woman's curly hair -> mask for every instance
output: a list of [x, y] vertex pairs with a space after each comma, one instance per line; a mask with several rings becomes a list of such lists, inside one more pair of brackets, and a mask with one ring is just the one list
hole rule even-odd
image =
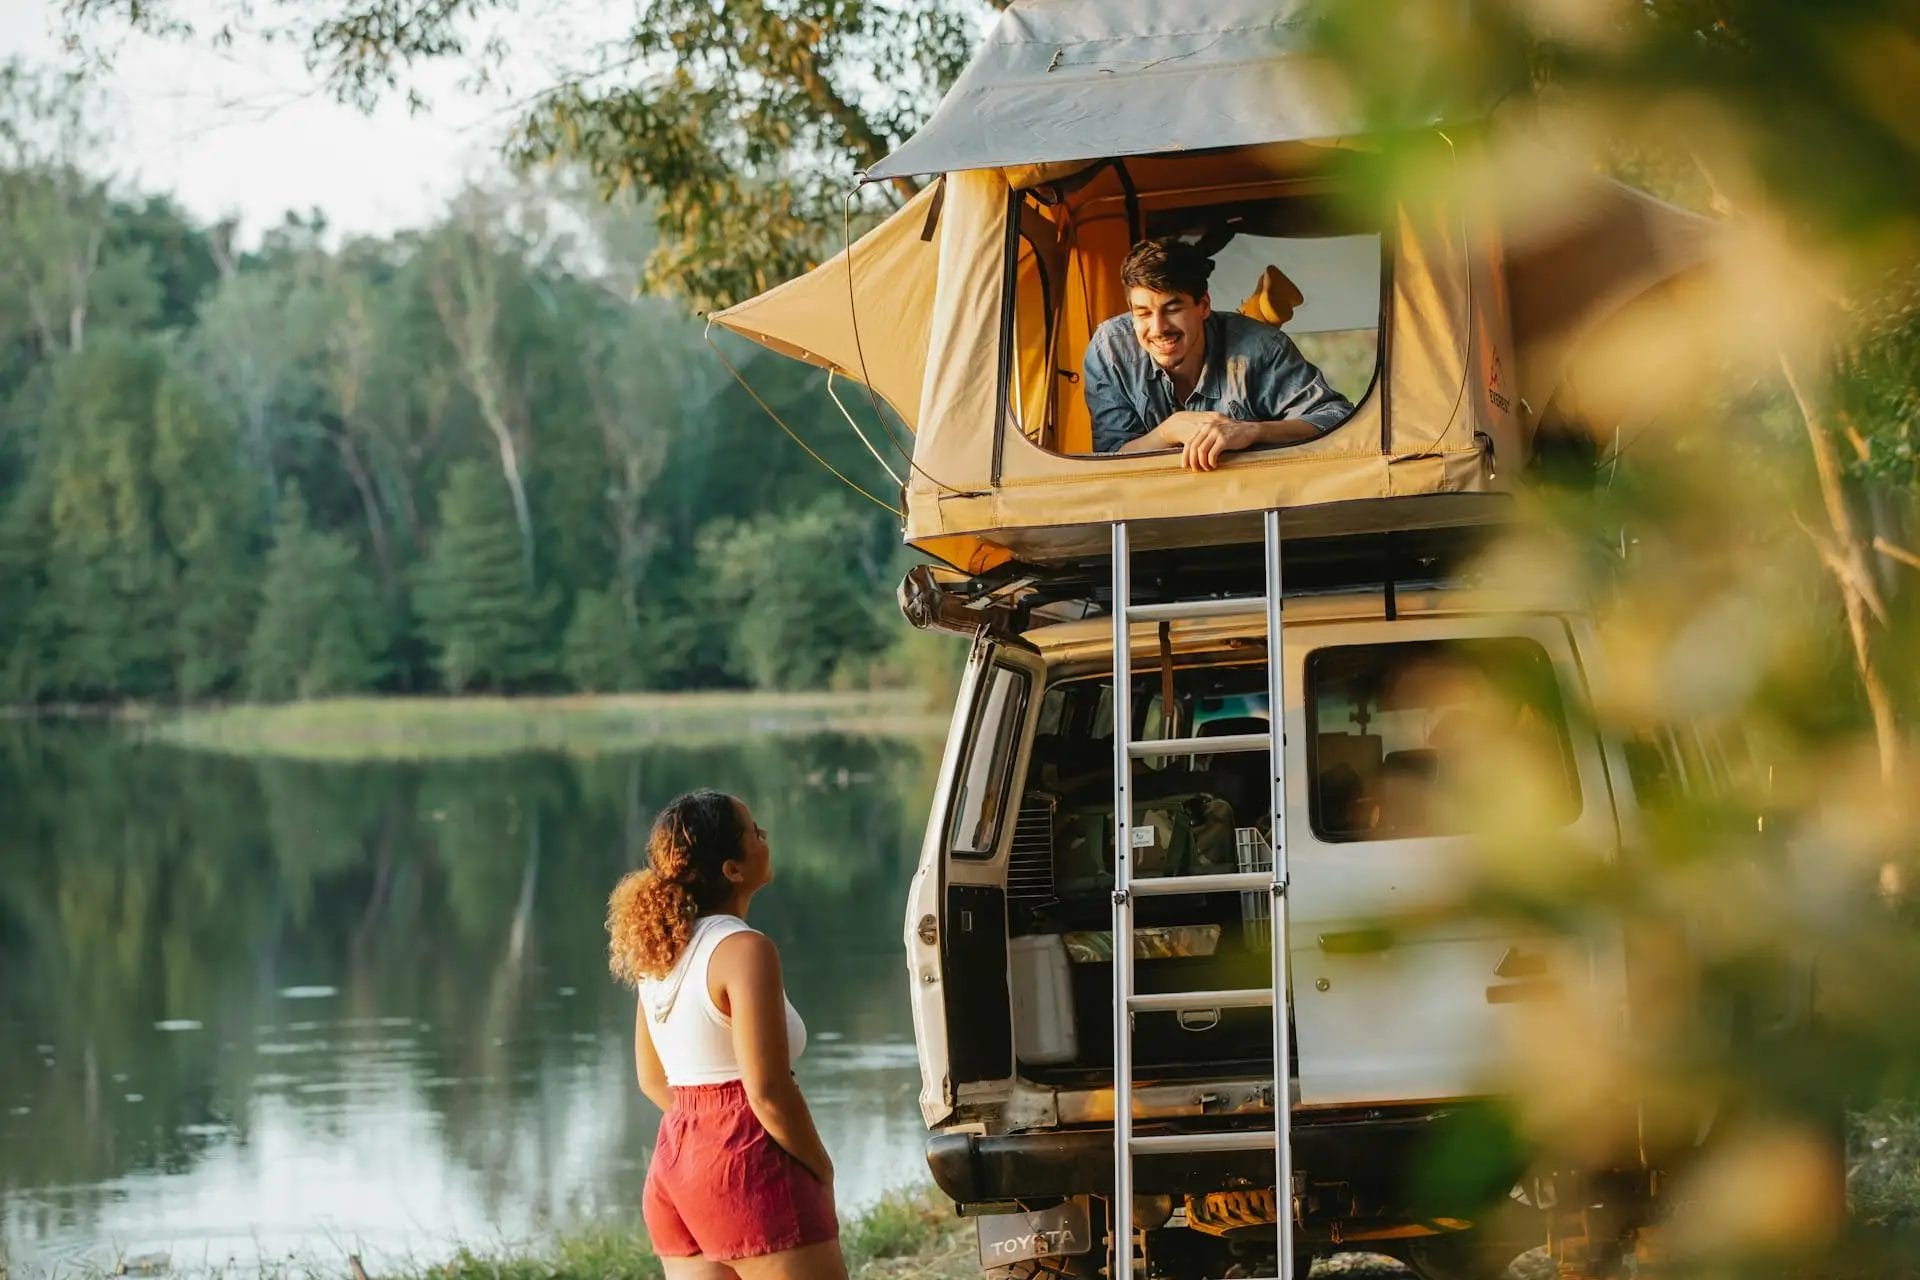
[[740, 856], [745, 835], [734, 796], [714, 790], [698, 790], [673, 799], [656, 817], [648, 840], [649, 866], [624, 875], [610, 895], [606, 925], [610, 938], [610, 968], [615, 978], [630, 984], [667, 975], [685, 948], [698, 918], [725, 903], [732, 889], [722, 870], [725, 861]]

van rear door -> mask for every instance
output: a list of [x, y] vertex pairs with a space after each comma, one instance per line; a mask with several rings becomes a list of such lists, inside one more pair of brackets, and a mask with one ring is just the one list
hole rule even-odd
[[947, 1120], [966, 1086], [1009, 1078], [1013, 1067], [1005, 863], [1020, 782], [1044, 676], [1044, 665], [1034, 653], [982, 637], [970, 655], [941, 764], [920, 860], [910, 887], [905, 939], [912, 990], [912, 1011], [922, 1077], [921, 1110], [930, 1128]]
[[[1498, 1090], [1506, 1048], [1539, 1001], [1572, 999], [1590, 1007], [1621, 1008], [1619, 948], [1603, 941], [1573, 946], [1458, 908], [1490, 835], [1500, 840], [1502, 823], [1551, 836], [1505, 854], [1521, 858], [1612, 857], [1620, 839], [1602, 747], [1588, 717], [1569, 713], [1586, 702], [1586, 692], [1564, 623], [1551, 617], [1483, 619], [1404, 618], [1303, 627], [1290, 635], [1288, 814], [1292, 985], [1302, 1106], [1468, 1098]], [[1495, 801], [1466, 812], [1450, 784], [1464, 777]]]

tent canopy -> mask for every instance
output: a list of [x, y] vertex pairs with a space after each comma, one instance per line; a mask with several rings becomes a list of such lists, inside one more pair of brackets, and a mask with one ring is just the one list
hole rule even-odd
[[923, 129], [866, 173], [868, 180], [940, 173], [1345, 136], [1360, 131], [1365, 123], [1336, 77], [1305, 50], [1314, 7], [1310, 0], [1210, 0], [1206, 4], [1142, 0], [1021, 0], [1008, 8]]

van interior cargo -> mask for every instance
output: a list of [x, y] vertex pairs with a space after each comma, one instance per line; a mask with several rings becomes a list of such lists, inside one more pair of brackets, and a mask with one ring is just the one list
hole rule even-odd
[[[1504, 637], [1341, 646], [1316, 651], [1307, 668], [1309, 818], [1316, 839], [1366, 857], [1364, 843], [1456, 834], [1469, 826], [1449, 802], [1450, 787], [1517, 741], [1531, 742], [1564, 766], [1564, 813], [1577, 813], [1580, 797], [1561, 700], [1548, 655], [1531, 639]], [[1043, 693], [1011, 841], [1006, 887], [1015, 1057], [1020, 1075], [1043, 1084], [1083, 1084], [1112, 1077], [1113, 689], [1110, 675], [1092, 674], [1059, 680]], [[1270, 869], [1269, 757], [1259, 752], [1169, 757], [1135, 764], [1132, 826], [1135, 879]], [[1262, 985], [1270, 969], [1269, 900], [1260, 892], [1146, 897], [1136, 903], [1135, 984], [1140, 993], [1234, 989]], [[1263, 656], [1256, 645], [1226, 657], [1184, 656], [1166, 670], [1136, 676], [1132, 698], [1137, 736], [1158, 738], [1264, 734], [1268, 715]], [[1197, 1008], [1138, 1015], [1134, 1057], [1139, 1078], [1169, 1081], [1224, 1073], [1271, 1073], [1271, 1022], [1264, 1008]], [[993, 758], [1013, 758], [1003, 743]]]

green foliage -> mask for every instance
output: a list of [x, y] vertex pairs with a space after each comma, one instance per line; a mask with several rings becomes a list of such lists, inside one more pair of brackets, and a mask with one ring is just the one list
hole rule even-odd
[[771, 689], [812, 687], [825, 682], [842, 660], [873, 655], [887, 639], [874, 602], [884, 594], [861, 521], [840, 502], [822, 501], [789, 514], [773, 513], [710, 527], [701, 537], [698, 554], [706, 601], [716, 617], [728, 620], [725, 640], [736, 671], [756, 687]]
[[154, 469], [159, 490], [159, 523], [179, 564], [179, 600], [174, 619], [175, 692], [194, 699], [231, 690], [236, 684], [257, 607], [253, 586], [258, 519], [231, 425], [192, 380], [171, 372], [159, 389], [155, 417]]
[[281, 701], [365, 690], [382, 676], [382, 615], [369, 578], [352, 547], [340, 536], [310, 528], [305, 503], [296, 491], [289, 491], [282, 501], [261, 590], [261, 606], [247, 646], [247, 696], [258, 700]]
[[[1628, 446], [1582, 484], [1532, 486], [1536, 527], [1518, 530], [1488, 561], [1592, 602], [1608, 661], [1594, 725], [1665, 763], [1666, 783], [1633, 769], [1643, 820], [1606, 870], [1573, 869], [1562, 835], [1515, 817], [1504, 793], [1477, 797], [1491, 824], [1456, 916], [1540, 930], [1578, 948], [1597, 938], [1670, 939], [1660, 959], [1630, 942], [1631, 1029], [1576, 1014], [1548, 1015], [1513, 1040], [1513, 1085], [1500, 1124], [1458, 1131], [1435, 1167], [1488, 1207], [1509, 1205], [1511, 1149], [1539, 1168], [1563, 1167], [1605, 1147], [1602, 1097], [1663, 1100], [1638, 1111], [1625, 1142], [1660, 1165], [1664, 1199], [1650, 1260], [1671, 1275], [1911, 1273], [1913, 1106], [1919, 1049], [1906, 995], [1920, 975], [1915, 731], [1920, 715], [1920, 562], [1916, 557], [1915, 385], [1920, 385], [1920, 133], [1920, 25], [1912, 6], [1864, 0], [1461, 5], [1350, 0], [1322, 8], [1321, 44], [1381, 122], [1411, 123], [1438, 102], [1479, 102], [1529, 83], [1544, 110], [1496, 116], [1456, 168], [1389, 143], [1380, 184], [1392, 196], [1450, 183], [1493, 201], [1517, 227], [1566, 215], [1566, 181], [1598, 166], [1652, 180], [1661, 193], [1712, 214], [1721, 251], [1688, 283], [1644, 300], [1579, 367], [1582, 392], [1607, 383], [1621, 412], [1590, 424]], [[1866, 1112], [1855, 1150], [1844, 1151], [1840, 1114]]]
[[524, 686], [551, 673], [549, 626], [554, 609], [554, 598], [537, 590], [517, 532], [513, 509], [500, 478], [476, 461], [456, 465], [439, 502], [439, 528], [431, 552], [418, 572], [414, 597], [422, 635], [434, 649], [436, 668], [449, 690], [506, 689]]
[[[901, 5], [889, 0], [658, 0], [635, 17], [632, 29], [577, 49], [567, 77], [532, 97], [509, 149], [523, 163], [585, 170], [606, 197], [644, 195], [659, 235], [645, 267], [649, 287], [686, 296], [700, 310], [739, 300], [800, 272], [838, 245], [855, 174], [879, 160], [917, 127], [964, 63], [983, 19], [1006, 0], [943, 0]], [[68, 10], [82, 30], [123, 26], [186, 38], [215, 36], [223, 43], [281, 39], [308, 49], [339, 98], [365, 107], [394, 94], [420, 104], [413, 68], [435, 60], [453, 60], [482, 77], [499, 70], [506, 44], [483, 33], [498, 0], [449, 0], [426, 6], [403, 0], [224, 0], [208, 6], [173, 0], [74, 0]], [[902, 180], [891, 188], [896, 197], [914, 188]], [[856, 199], [856, 217], [873, 206]]]
[[573, 614], [567, 626], [562, 645], [562, 669], [573, 687], [585, 692], [609, 692], [634, 687], [637, 636], [618, 599], [609, 590], [587, 590], [576, 596]]
[[[232, 428], [190, 382], [169, 373], [161, 348], [135, 339], [103, 336], [58, 367], [48, 411], [48, 436], [13, 519], [45, 522], [35, 553], [44, 581], [30, 599], [24, 630], [39, 669], [30, 684], [38, 690], [85, 698], [112, 694], [204, 696], [234, 683], [251, 618], [250, 572], [256, 519], [237, 459]], [[11, 541], [17, 553], [28, 536], [16, 525]]]
[[842, 1227], [842, 1247], [853, 1274], [887, 1260], [913, 1258], [923, 1265], [937, 1268], [940, 1261], [968, 1261], [968, 1254], [976, 1254], [974, 1232], [941, 1195], [926, 1188], [894, 1192], [872, 1206], [860, 1218]]
[[1860, 310], [1860, 322], [1851, 340], [1841, 346], [1835, 362], [1837, 403], [1856, 444], [1851, 461], [1855, 472], [1878, 483], [1920, 493], [1920, 262], [1914, 262], [1905, 271], [1891, 275], [1868, 294]]
[[[864, 670], [898, 625], [873, 632], [868, 607], [891, 587], [886, 516], [865, 509], [844, 519], [827, 578], [854, 573], [860, 604], [819, 634], [798, 634], [804, 656], [782, 663], [717, 608], [714, 557], [699, 554], [707, 530], [821, 502], [839, 486], [783, 438], [705, 344], [700, 326], [676, 300], [633, 295], [660, 240], [648, 210], [600, 204], [578, 173], [537, 187], [470, 192], [440, 225], [386, 239], [331, 244], [322, 218], [290, 216], [251, 253], [236, 253], [229, 226], [198, 227], [167, 200], [103, 183], [85, 167], [97, 144], [92, 102], [77, 83], [0, 66], [0, 701], [292, 698], [370, 689], [426, 693], [461, 688], [678, 688], [764, 682], [900, 683], [912, 664]], [[744, 379], [840, 468], [868, 477], [872, 464], [838, 418], [816, 372], [723, 338]], [[727, 599], [759, 587], [728, 570]], [[808, 563], [806, 599], [818, 593], [822, 566]]]

